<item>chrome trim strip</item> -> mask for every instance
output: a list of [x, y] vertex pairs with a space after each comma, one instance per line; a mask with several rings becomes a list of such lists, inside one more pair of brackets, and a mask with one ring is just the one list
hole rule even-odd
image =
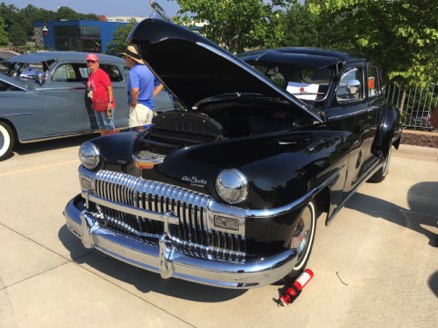
[[354, 111], [350, 113], [347, 113], [347, 112], [341, 115], [329, 116], [327, 118], [327, 122], [335, 121], [336, 120], [343, 119], [356, 116], [359, 114], [368, 113], [368, 112], [372, 112], [372, 109], [368, 107], [358, 111]]
[[[58, 87], [44, 88], [40, 88], [40, 89], [45, 91], [60, 90], [85, 90], [86, 88], [85, 84], [84, 86], [79, 87]], [[53, 82], [60, 83], [72, 83], [72, 82], [61, 81], [55, 80], [52, 79]], [[86, 83], [86, 81], [74, 81], [73, 83]]]
[[70, 133], [59, 135], [55, 135], [42, 138], [30, 139], [28, 139], [24, 140], [20, 139], [20, 143], [26, 144], [30, 143], [41, 142], [46, 141], [59, 139], [66, 138], [70, 137], [83, 136], [96, 133], [96, 134], [100, 132], [97, 130], [85, 130], [87, 131], [83, 131], [75, 133]]
[[297, 261], [295, 249], [286, 249], [282, 252], [271, 257], [243, 262], [228, 262], [192, 257], [182, 253], [174, 248], [170, 239], [162, 236], [163, 248], [148, 244], [140, 240], [111, 231], [100, 225], [96, 219], [86, 211], [77, 199], [72, 199], [67, 205], [64, 212], [68, 229], [81, 239], [85, 247], [94, 248], [110, 256], [135, 266], [161, 274], [165, 278], [173, 277], [207, 285], [226, 288], [245, 289], [266, 285], [276, 282], [291, 272]]

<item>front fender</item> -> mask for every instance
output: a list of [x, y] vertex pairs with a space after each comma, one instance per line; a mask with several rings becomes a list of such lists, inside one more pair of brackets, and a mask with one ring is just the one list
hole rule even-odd
[[101, 163], [97, 169], [105, 169], [128, 173], [133, 169], [133, 161], [132, 156], [133, 152], [133, 148], [137, 139], [140, 134], [135, 131], [124, 131], [116, 134], [108, 135], [95, 138], [90, 141], [96, 146], [99, 151], [101, 158]]

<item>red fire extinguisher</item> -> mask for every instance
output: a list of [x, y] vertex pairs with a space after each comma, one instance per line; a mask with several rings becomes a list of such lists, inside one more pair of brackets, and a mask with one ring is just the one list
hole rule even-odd
[[312, 270], [308, 269], [305, 269], [300, 275], [300, 276], [287, 287], [282, 295], [280, 295], [280, 299], [279, 299], [281, 306], [285, 306], [291, 303], [298, 297], [302, 290], [309, 281], [313, 278], [314, 274]]

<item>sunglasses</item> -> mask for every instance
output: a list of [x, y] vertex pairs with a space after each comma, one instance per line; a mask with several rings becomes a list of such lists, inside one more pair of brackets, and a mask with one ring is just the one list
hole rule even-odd
[[95, 63], [96, 61], [91, 60], [87, 60], [87, 63]]

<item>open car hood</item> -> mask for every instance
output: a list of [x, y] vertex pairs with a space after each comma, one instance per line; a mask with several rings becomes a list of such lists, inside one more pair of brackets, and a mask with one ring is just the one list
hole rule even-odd
[[285, 91], [247, 64], [202, 36], [185, 28], [160, 19], [149, 18], [144, 20], [133, 29], [128, 37], [127, 42], [137, 44], [143, 58], [152, 70], [175, 97], [189, 109], [193, 107], [198, 102], [207, 98], [223, 94], [238, 93], [251, 93], [280, 99], [289, 104], [292, 110], [301, 110], [314, 120], [322, 122], [321, 116], [292, 95]]

